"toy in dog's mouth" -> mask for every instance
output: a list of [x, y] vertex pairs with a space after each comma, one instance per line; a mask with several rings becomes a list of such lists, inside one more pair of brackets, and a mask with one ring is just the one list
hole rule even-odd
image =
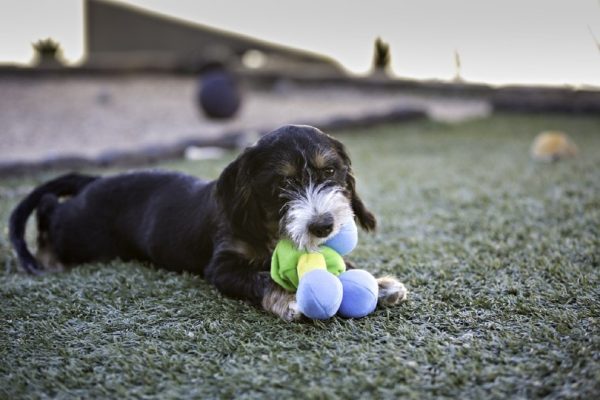
[[316, 251], [318, 247], [337, 234], [344, 225], [353, 221], [354, 215], [349, 199], [344, 194], [343, 188], [325, 184], [316, 185], [310, 184], [302, 190], [289, 193], [290, 199], [286, 205], [286, 209], [280, 223], [282, 234], [290, 239], [302, 251]]

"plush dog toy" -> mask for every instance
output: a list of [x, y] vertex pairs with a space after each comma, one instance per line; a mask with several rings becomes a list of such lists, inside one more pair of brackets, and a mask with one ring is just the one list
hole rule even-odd
[[355, 223], [352, 221], [340, 228], [340, 232], [330, 239], [316, 252], [309, 253], [298, 250], [290, 240], [281, 240], [277, 245], [272, 257], [271, 270], [272, 279], [286, 290], [297, 292], [296, 299], [300, 310], [303, 314], [312, 319], [327, 319], [338, 313], [343, 317], [356, 318], [364, 317], [373, 311], [377, 305], [378, 286], [374, 277], [365, 270], [351, 270], [347, 271], [342, 256], [351, 252], [357, 244], [357, 229]]

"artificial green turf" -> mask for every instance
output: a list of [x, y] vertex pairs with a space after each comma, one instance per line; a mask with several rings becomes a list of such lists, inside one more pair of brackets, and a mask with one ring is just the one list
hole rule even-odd
[[[409, 302], [395, 308], [381, 309], [361, 320], [334, 319], [327, 322], [287, 323], [239, 301], [225, 299], [198, 277], [149, 269], [134, 263], [115, 262], [108, 265], [89, 265], [61, 274], [34, 278], [19, 273], [6, 240], [6, 222], [9, 211], [32, 185], [50, 175], [0, 181], [0, 266], [0, 394], [1, 398], [34, 397], [63, 397], [250, 398], [256, 397], [359, 398], [493, 397], [504, 398], [592, 398], [600, 395], [600, 234], [600, 117], [499, 116], [452, 126], [424, 122], [387, 126], [339, 135], [352, 152], [360, 192], [381, 223], [376, 236], [362, 235], [352, 260], [376, 274], [394, 274], [404, 281], [411, 293]], [[562, 129], [571, 134], [582, 151], [579, 158], [553, 164], [537, 164], [528, 159], [528, 146], [534, 135], [542, 129]], [[204, 176], [215, 177], [234, 154], [223, 160], [166, 165]]]

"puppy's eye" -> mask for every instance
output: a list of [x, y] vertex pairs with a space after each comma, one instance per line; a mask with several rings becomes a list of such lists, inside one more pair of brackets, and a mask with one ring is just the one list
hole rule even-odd
[[322, 171], [323, 175], [326, 177], [330, 177], [334, 175], [335, 173], [335, 169], [333, 168], [324, 168]]

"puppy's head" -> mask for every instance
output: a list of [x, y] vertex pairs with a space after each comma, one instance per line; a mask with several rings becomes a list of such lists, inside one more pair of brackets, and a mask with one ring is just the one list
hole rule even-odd
[[312, 250], [337, 233], [342, 225], [354, 218], [366, 230], [373, 230], [377, 224], [373, 214], [367, 210], [357, 193], [349, 156], [341, 143], [312, 126], [286, 125], [264, 136], [253, 146], [247, 149], [224, 170], [217, 183], [217, 192], [226, 215], [236, 235], [241, 239], [256, 244], [265, 243], [283, 236], [289, 238], [301, 249]]

